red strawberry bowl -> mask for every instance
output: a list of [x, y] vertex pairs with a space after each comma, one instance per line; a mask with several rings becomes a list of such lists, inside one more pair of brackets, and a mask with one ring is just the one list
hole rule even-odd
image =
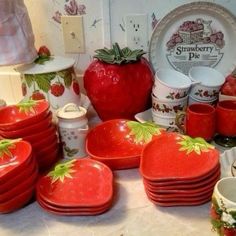
[[43, 140], [47, 137], [53, 135], [51, 134], [56, 134], [56, 132], [57, 132], [55, 127], [51, 125], [51, 126], [48, 127], [48, 128], [36, 133], [30, 135], [24, 136], [24, 140], [28, 141], [29, 142], [35, 143], [39, 141]]
[[87, 152], [91, 157], [93, 159], [103, 162], [113, 169], [124, 169], [137, 167], [139, 166], [140, 158], [141, 153], [144, 146], [155, 137], [161, 134], [165, 130], [160, 128], [156, 124], [145, 122], [147, 123], [141, 123], [133, 121], [122, 119], [116, 119], [107, 121], [95, 127], [88, 133], [86, 141], [86, 148]]
[[23, 126], [21, 129], [11, 130], [0, 131], [0, 135], [1, 135], [6, 138], [16, 138], [23, 137], [29, 135], [30, 135], [33, 133], [37, 133], [45, 129], [51, 125], [52, 121], [52, 113], [50, 112], [44, 119], [39, 121], [40, 122], [35, 122], [35, 123], [31, 125], [27, 125], [27, 126], [23, 128]]
[[49, 114], [48, 113], [49, 106], [48, 102], [44, 100], [37, 101], [31, 100], [27, 100], [29, 101], [22, 102], [16, 105], [13, 105], [5, 107], [0, 110], [0, 130], [9, 130], [13, 131], [17, 129], [21, 129], [26, 126], [34, 124], [40, 121]]
[[0, 140], [0, 184], [3, 183], [16, 175], [20, 171], [24, 170], [24, 168], [32, 159], [32, 148], [31, 146], [28, 142], [24, 141], [14, 140], [10, 140], [2, 139], [4, 140]]

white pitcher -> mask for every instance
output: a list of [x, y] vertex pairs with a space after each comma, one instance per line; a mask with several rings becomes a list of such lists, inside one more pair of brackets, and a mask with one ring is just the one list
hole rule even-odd
[[76, 104], [72, 103], [68, 103], [63, 107], [57, 110], [58, 123], [60, 135], [61, 142], [63, 146], [63, 154], [64, 158], [79, 158], [87, 156], [87, 154], [85, 148], [85, 142], [86, 136], [88, 132], [88, 120], [86, 116], [87, 110], [84, 108], [79, 106], [79, 108]]

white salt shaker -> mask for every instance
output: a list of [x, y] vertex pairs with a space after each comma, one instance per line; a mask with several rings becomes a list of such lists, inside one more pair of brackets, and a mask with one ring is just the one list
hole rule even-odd
[[86, 116], [87, 111], [85, 108], [75, 105], [77, 104], [72, 103], [68, 103], [63, 107], [57, 110], [56, 114], [58, 118], [58, 123], [61, 142], [63, 146], [63, 154], [64, 158], [81, 158], [87, 156], [85, 148], [85, 142], [86, 136], [88, 132], [88, 120]]

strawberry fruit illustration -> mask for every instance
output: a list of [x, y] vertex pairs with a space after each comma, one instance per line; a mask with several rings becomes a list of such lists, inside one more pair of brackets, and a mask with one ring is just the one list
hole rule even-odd
[[147, 60], [143, 57], [144, 51], [142, 50], [135, 50], [133, 51], [126, 47], [121, 50], [119, 46], [116, 42], [111, 49], [107, 49], [107, 48], [96, 50], [97, 55], [93, 56], [96, 58], [89, 66], [86, 70], [84, 76], [84, 86], [88, 96], [93, 106], [102, 120], [106, 120], [118, 118], [130, 119], [134, 119], [134, 115], [139, 112], [143, 111], [150, 107], [151, 98], [150, 97], [153, 84], [153, 73]]
[[72, 84], [73, 90], [75, 94], [80, 95], [80, 88], [79, 84], [77, 80], [73, 79]]
[[62, 96], [65, 90], [65, 89], [62, 83], [58, 82], [57, 82], [53, 84], [52, 84], [50, 88], [51, 92], [54, 96], [58, 97]]
[[31, 96], [31, 99], [36, 100], [40, 100], [45, 99], [44, 93], [43, 95], [39, 90], [35, 90]]

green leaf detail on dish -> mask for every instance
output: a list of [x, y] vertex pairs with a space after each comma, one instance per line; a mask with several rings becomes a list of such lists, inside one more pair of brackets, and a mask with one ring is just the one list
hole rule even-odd
[[38, 104], [38, 101], [37, 101], [30, 99], [31, 100], [24, 101], [17, 104], [16, 107], [19, 108], [19, 112], [22, 112], [27, 113], [25, 114], [32, 112], [30, 113], [35, 113], [34, 107]]
[[131, 130], [129, 134], [129, 135], [134, 136], [134, 139], [135, 143], [147, 143], [151, 141], [153, 136], [153, 135], [157, 135], [161, 134], [161, 130], [164, 130], [157, 125], [157, 124], [150, 122], [146, 122], [142, 123], [134, 121], [129, 121], [126, 123], [130, 130]]
[[59, 181], [63, 182], [65, 178], [72, 178], [72, 175], [70, 175], [76, 171], [72, 169], [76, 160], [77, 159], [73, 159], [73, 160], [66, 161], [62, 163], [56, 165], [53, 170], [48, 173], [47, 176], [51, 177], [51, 183], [54, 183], [59, 180]]
[[192, 137], [182, 135], [181, 138], [183, 139], [179, 142], [177, 143], [181, 145], [180, 151], [186, 151], [186, 154], [193, 152], [197, 153], [199, 156], [201, 153], [202, 152], [207, 152], [214, 148], [214, 146], [208, 143], [202, 138], [199, 137], [195, 138], [190, 138]]
[[19, 142], [22, 139], [9, 140], [11, 139], [4, 139], [0, 141], [0, 158], [3, 158], [4, 155], [6, 155], [10, 157], [12, 157], [12, 153], [11, 153], [10, 149], [15, 149], [16, 147], [15, 143]]

